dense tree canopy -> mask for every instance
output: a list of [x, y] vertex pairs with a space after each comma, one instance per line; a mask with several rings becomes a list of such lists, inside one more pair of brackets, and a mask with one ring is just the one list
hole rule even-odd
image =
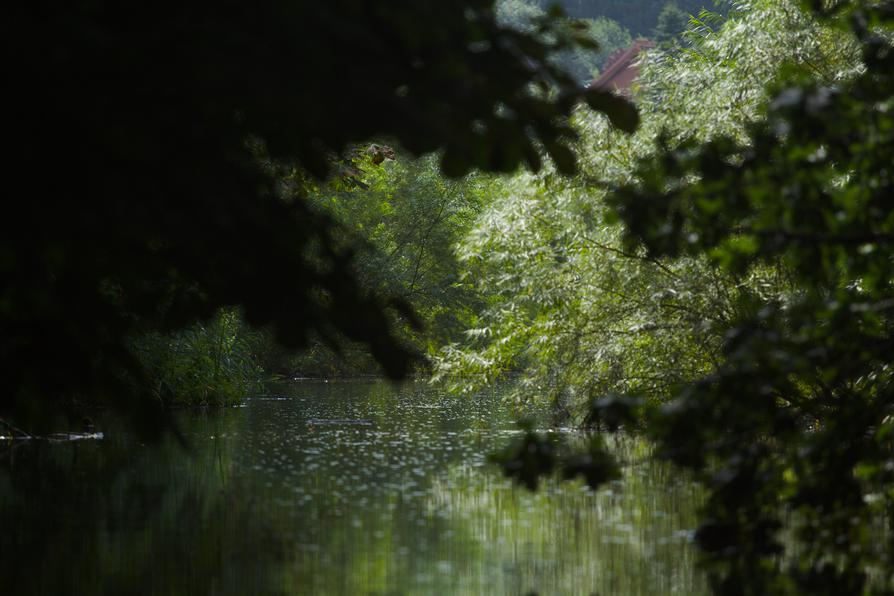
[[469, 333], [469, 341], [445, 350], [439, 371], [466, 389], [521, 369], [518, 398], [532, 399], [545, 393], [573, 409], [599, 393], [639, 391], [659, 400], [673, 383], [697, 377], [720, 358], [721, 328], [751, 296], [774, 296], [787, 289], [786, 276], [770, 268], [755, 269], [744, 279], [735, 279], [714, 269], [704, 257], [693, 256], [670, 263], [622, 245], [623, 227], [615, 223], [605, 201], [611, 188], [631, 181], [639, 160], [652, 160], [661, 147], [655, 141], [663, 136], [670, 143], [728, 135], [744, 138], [746, 124], [759, 117], [760, 107], [767, 101], [766, 82], [778, 76], [778, 65], [797, 52], [801, 71], [812, 72], [819, 65], [842, 78], [857, 68], [853, 45], [819, 27], [790, 4], [768, 3], [737, 16], [723, 33], [702, 31], [703, 39], [688, 52], [657, 52], [645, 57], [637, 101], [643, 117], [639, 130], [632, 136], [613, 133], [604, 119], [583, 113], [575, 121], [582, 135], [576, 147], [581, 163], [581, 175], [568, 180], [546, 171], [539, 175], [521, 174], [492, 188], [492, 201], [461, 247], [461, 253], [482, 293], [493, 297]]
[[[486, 378], [522, 369], [520, 398], [550, 391], [586, 412], [588, 421], [610, 428], [642, 425], [657, 441], [659, 454], [696, 471], [711, 493], [696, 538], [716, 592], [732, 594], [834, 594], [889, 593], [894, 582], [891, 538], [894, 401], [890, 372], [892, 340], [892, 192], [894, 67], [892, 2], [816, 3], [809, 11], [796, 2], [752, 2], [714, 31], [706, 18], [691, 32], [689, 49], [659, 51], [646, 58], [638, 101], [644, 113], [643, 126], [631, 139], [612, 139], [594, 133], [595, 143], [581, 142], [585, 177], [569, 182], [542, 177], [512, 189], [488, 211], [464, 248], [482, 283], [497, 288], [500, 299], [471, 333], [474, 343], [447, 351], [441, 371], [479, 372]], [[532, 487], [539, 475], [561, 468], [566, 476], [581, 475], [594, 487], [617, 473], [597, 441], [588, 453], [566, 456], [552, 442], [530, 433], [501, 459], [508, 473]], [[520, 238], [506, 237], [505, 229], [518, 230]]]
[[7, 385], [0, 410], [21, 420], [38, 418], [46, 401], [102, 395], [114, 401], [129, 394], [121, 373], [140, 374], [125, 346], [127, 336], [142, 330], [177, 327], [212, 315], [219, 306], [242, 304], [248, 322], [272, 325], [280, 342], [293, 347], [303, 345], [310, 330], [325, 337], [337, 332], [366, 343], [391, 377], [406, 373], [411, 353], [394, 339], [384, 297], [371, 295], [357, 284], [350, 266], [350, 253], [337, 249], [334, 223], [299, 197], [283, 198], [257, 162], [263, 156], [292, 160], [315, 176], [326, 176], [331, 158], [350, 142], [377, 136], [392, 137], [414, 154], [442, 150], [442, 171], [456, 177], [474, 167], [505, 172], [524, 162], [537, 170], [542, 147], [566, 173], [574, 170], [574, 157], [566, 145], [574, 134], [564, 119], [581, 98], [610, 113], [620, 127], [633, 129], [637, 116], [630, 106], [603, 93], [586, 91], [547, 60], [549, 54], [587, 42], [580, 29], [545, 16], [539, 25], [549, 34], [537, 38], [496, 24], [492, 1], [371, 3], [357, 0], [339, 0], [322, 4], [301, 2], [125, 5], [113, 2], [31, 3], [12, 7], [3, 27], [11, 105], [11, 186], [23, 192], [16, 214], [0, 222], [0, 371]]

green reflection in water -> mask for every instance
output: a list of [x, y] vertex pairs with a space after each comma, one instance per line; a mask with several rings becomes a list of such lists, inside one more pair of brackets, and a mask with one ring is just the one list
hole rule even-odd
[[[190, 446], [187, 452], [172, 441], [160, 446], [144, 446], [106, 420], [106, 440], [88, 443], [26, 445], [0, 450], [0, 591], [45, 594], [76, 593], [103, 594], [525, 594], [696, 594], [706, 592], [703, 578], [695, 570], [687, 531], [695, 526], [700, 491], [680, 473], [648, 459], [648, 447], [638, 439], [620, 436], [611, 443], [627, 464], [623, 479], [594, 494], [579, 484], [549, 483], [535, 495], [514, 487], [486, 462], [487, 454], [508, 442], [516, 432], [511, 415], [499, 406], [497, 394], [472, 399], [443, 397], [421, 383], [396, 389], [383, 383], [303, 383], [280, 388], [277, 395], [249, 400], [244, 407], [203, 414], [183, 413], [179, 424]], [[310, 424], [315, 419], [363, 419], [365, 423]]]

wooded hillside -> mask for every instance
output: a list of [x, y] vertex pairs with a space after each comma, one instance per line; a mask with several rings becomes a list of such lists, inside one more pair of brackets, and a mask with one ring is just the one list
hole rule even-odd
[[[650, 36], [658, 21], [658, 16], [666, 4], [675, 4], [686, 13], [697, 15], [703, 9], [721, 11], [725, 8], [726, 2], [717, 3], [712, 0], [675, 0], [671, 3], [667, 0], [557, 0], [558, 4], [562, 6], [569, 15], [580, 18], [590, 18], [603, 17], [616, 21], [631, 32], [635, 36]], [[552, 3], [547, 0], [543, 0], [542, 4], [546, 5]]]

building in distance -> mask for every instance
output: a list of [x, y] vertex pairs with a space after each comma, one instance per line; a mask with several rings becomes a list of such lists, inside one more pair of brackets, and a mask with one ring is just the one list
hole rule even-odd
[[638, 59], [641, 53], [655, 46], [652, 41], [641, 38], [635, 41], [631, 46], [617, 51], [610, 56], [600, 77], [591, 82], [587, 87], [611, 91], [627, 97], [632, 94], [632, 87], [639, 74]]

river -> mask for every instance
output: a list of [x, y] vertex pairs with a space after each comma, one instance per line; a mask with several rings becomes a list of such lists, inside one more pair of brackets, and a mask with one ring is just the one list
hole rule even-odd
[[[625, 464], [623, 478], [593, 493], [580, 483], [546, 482], [536, 494], [512, 485], [486, 457], [519, 435], [512, 411], [500, 403], [499, 391], [473, 397], [449, 397], [421, 382], [394, 386], [380, 382], [302, 382], [283, 386], [232, 409], [178, 412], [175, 420], [183, 438], [146, 443], [107, 420], [102, 440], [61, 443], [37, 442], [0, 446], [0, 594], [347, 594], [637, 595], [706, 593], [705, 579], [695, 568], [695, 549], [690, 540], [702, 491], [683, 474], [650, 458], [646, 442], [627, 435], [609, 441]], [[553, 429], [571, 442], [580, 438], [570, 429]]]

